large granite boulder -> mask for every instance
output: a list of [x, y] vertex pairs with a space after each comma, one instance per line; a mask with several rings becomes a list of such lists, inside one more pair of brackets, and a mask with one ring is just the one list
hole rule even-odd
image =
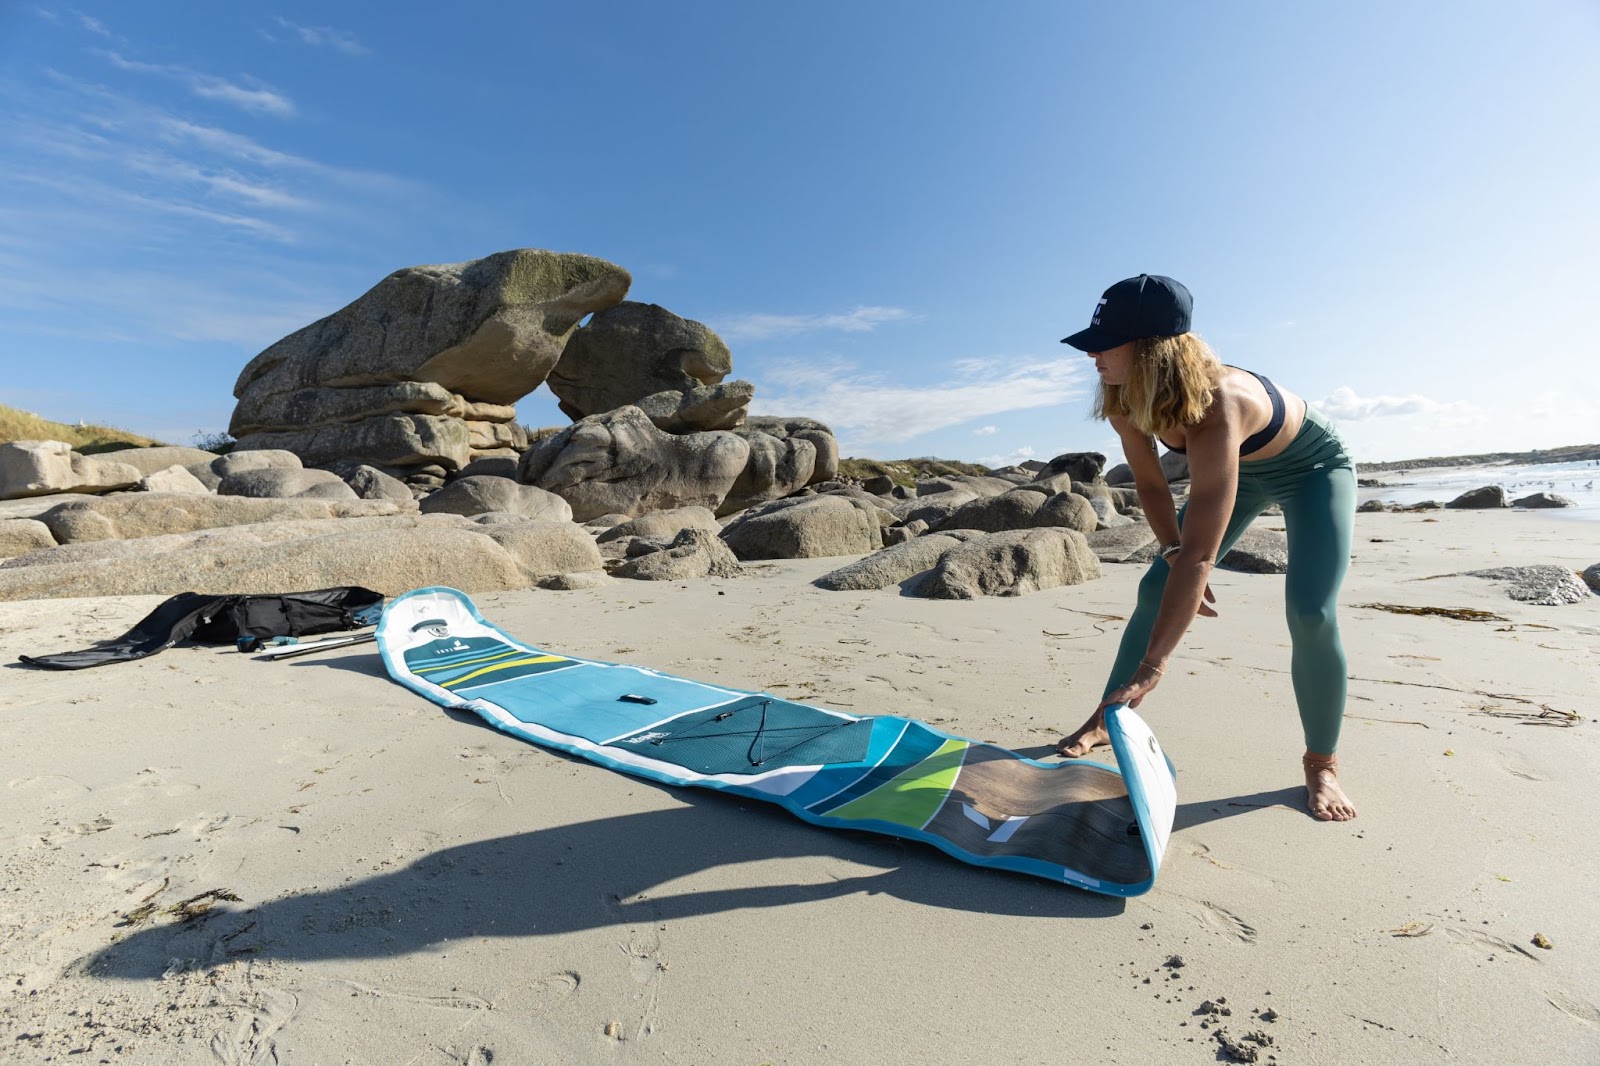
[[1150, 563], [1156, 556], [1159, 547], [1156, 536], [1145, 521], [1134, 521], [1130, 525], [1097, 530], [1086, 535], [1086, 542], [1100, 561], [1111, 563]]
[[811, 418], [791, 416], [752, 415], [746, 419], [742, 429], [746, 434], [757, 432], [783, 440], [808, 441], [815, 450], [814, 465], [807, 485], [815, 485], [838, 477], [839, 455], [837, 442], [832, 431], [826, 424]]
[[255, 498], [355, 500], [359, 498], [354, 490], [336, 474], [325, 470], [268, 468], [242, 471], [225, 476], [216, 488], [217, 495]]
[[1090, 482], [1097, 479], [1104, 467], [1106, 456], [1095, 452], [1077, 452], [1058, 455], [1047, 463], [1035, 476], [1035, 481], [1062, 474], [1070, 475], [1071, 480], [1078, 482]]
[[136, 467], [143, 475], [148, 476], [175, 466], [187, 467], [199, 463], [208, 463], [217, 458], [216, 454], [203, 449], [181, 446], [154, 446], [122, 449], [112, 452], [100, 453], [100, 458], [109, 459]]
[[937, 527], [962, 507], [980, 497], [968, 489], [962, 487], [928, 495], [919, 495], [902, 500], [897, 500], [888, 505], [888, 509], [903, 523], [922, 522], [928, 528]]
[[299, 456], [292, 452], [275, 449], [260, 449], [248, 451], [236, 452], [197, 461], [185, 468], [211, 491], [215, 492], [223, 481], [231, 475], [265, 469], [299, 470], [304, 468]]
[[1032, 516], [1030, 527], [1061, 527], [1087, 534], [1102, 525], [1100, 513], [1094, 504], [1102, 501], [1090, 500], [1072, 490], [1051, 495]]
[[1033, 527], [1035, 513], [1045, 504], [1047, 497], [1044, 493], [1022, 488], [1016, 488], [1008, 492], [971, 500], [957, 509], [941, 522], [931, 527], [936, 532], [957, 528], [991, 532]]
[[683, 580], [708, 576], [717, 577], [735, 577], [742, 571], [737, 557], [715, 531], [697, 527], [683, 528], [664, 549], [641, 554], [628, 560], [613, 571], [616, 576], [642, 580]]
[[824, 589], [838, 591], [881, 589], [893, 584], [899, 584], [934, 567], [948, 551], [960, 544], [982, 536], [978, 531], [959, 529], [941, 533], [934, 533], [908, 540], [873, 553], [815, 580], [814, 584]]
[[651, 511], [694, 505], [714, 509], [720, 506], [748, 461], [749, 445], [736, 434], [722, 431], [675, 435], [658, 430], [646, 415], [636, 407], [626, 406], [581, 420], [522, 455], [518, 480], [556, 493], [571, 504], [575, 521], [583, 522], [612, 512], [635, 516]]
[[705, 507], [691, 506], [653, 512], [609, 526], [596, 537], [596, 543], [601, 544], [630, 537], [674, 538], [685, 529], [705, 529], [717, 534], [721, 528], [713, 512]]
[[148, 594], [169, 595], [188, 590], [219, 594], [359, 584], [392, 596], [422, 586], [445, 584], [471, 593], [523, 588], [564, 573], [600, 571], [602, 565], [592, 542], [576, 525], [526, 519], [515, 525], [479, 526], [460, 516], [404, 516], [273, 523], [154, 537], [128, 542], [67, 545], [0, 564], [0, 600], [58, 597]]
[[918, 587], [917, 593], [931, 598], [966, 599], [992, 595], [1012, 596], [1060, 586], [1078, 584], [1101, 577], [1099, 562], [1082, 533], [1060, 528], [1044, 528], [991, 533], [949, 549]]
[[[355, 493], [359, 499], [386, 499], [407, 502], [416, 498], [405, 482], [372, 466], [347, 460], [332, 464], [327, 468], [340, 477]], [[515, 460], [504, 459], [512, 474], [515, 469]]]
[[[718, 385], [732, 370], [732, 357], [725, 343], [706, 325], [679, 316], [655, 304], [624, 301], [596, 313], [587, 324], [574, 332], [546, 383], [559, 400], [561, 410], [575, 421], [664, 393], [683, 394], [702, 387]], [[744, 404], [709, 419], [716, 424], [692, 425], [691, 429], [723, 429], [740, 423], [749, 400], [746, 395]]]
[[182, 465], [174, 465], [146, 474], [137, 485], [138, 491], [199, 495], [209, 494], [213, 490]]
[[46, 524], [33, 518], [0, 519], [0, 559], [11, 558], [39, 550], [54, 547], [57, 543]]
[[641, 398], [634, 404], [647, 414], [658, 428], [674, 433], [736, 428], [746, 422], [748, 406], [754, 394], [754, 385], [746, 381], [735, 381], [692, 388], [682, 392], [664, 391]]
[[1600, 563], [1590, 565], [1581, 572], [1581, 578], [1594, 593], [1600, 596]]
[[1549, 564], [1495, 568], [1466, 572], [1470, 576], [1509, 583], [1507, 594], [1511, 599], [1536, 605], [1557, 606], [1587, 601], [1591, 595], [1586, 577], [1564, 566]]
[[96, 494], [135, 487], [144, 475], [136, 467], [115, 461], [82, 455], [72, 450], [71, 444], [59, 441], [24, 440], [0, 444], [0, 499], [7, 500], [66, 492]]
[[479, 475], [458, 479], [422, 498], [419, 504], [422, 513], [448, 513], [469, 516], [491, 513], [522, 515], [559, 522], [572, 522], [572, 508], [563, 498], [551, 492], [507, 478], [488, 475]]
[[1286, 534], [1273, 530], [1251, 527], [1246, 530], [1227, 554], [1218, 561], [1217, 566], [1223, 569], [1247, 573], [1268, 574], [1286, 574], [1288, 561]]
[[749, 458], [718, 511], [719, 515], [729, 515], [753, 506], [790, 495], [812, 483], [816, 466], [817, 450], [814, 441], [805, 437], [778, 436], [759, 430], [744, 427], [734, 430], [749, 446]]
[[268, 499], [152, 493], [138, 493], [65, 502], [38, 516], [59, 543], [140, 538], [226, 526], [298, 519], [347, 518], [390, 515], [416, 511], [416, 504], [385, 500], [363, 501], [339, 501], [308, 499]]
[[878, 509], [865, 501], [848, 496], [831, 494], [795, 497], [773, 501], [748, 510], [724, 528], [722, 536], [740, 560], [787, 559], [863, 554], [881, 548], [883, 544]]
[[1510, 507], [1510, 501], [1504, 488], [1498, 485], [1488, 485], [1462, 493], [1445, 505], [1449, 509], [1493, 509]]
[[1576, 502], [1567, 497], [1553, 493], [1541, 491], [1517, 499], [1512, 502], [1512, 506], [1520, 508], [1548, 509], [1553, 508], [1567, 508], [1576, 506]]
[[919, 479], [915, 484], [917, 498], [933, 496], [955, 490], [966, 490], [977, 496], [993, 496], [1012, 491], [1019, 486], [1007, 479], [978, 475], [945, 475], [929, 478]]
[[244, 368], [233, 391], [238, 401], [230, 427], [240, 450], [279, 448], [295, 452], [310, 466], [351, 459], [382, 467], [458, 469], [480, 455], [514, 455], [528, 445], [512, 405], [541, 384], [560, 359], [571, 334], [586, 315], [615, 305], [625, 296], [632, 279], [622, 267], [588, 256], [519, 248], [463, 263], [405, 268], [390, 275], [352, 303], [268, 347]]

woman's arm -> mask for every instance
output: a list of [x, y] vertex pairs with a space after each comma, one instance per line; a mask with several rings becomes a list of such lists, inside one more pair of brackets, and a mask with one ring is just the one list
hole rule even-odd
[[1136, 490], [1147, 520], [1159, 544], [1167, 545], [1179, 542], [1179, 529], [1170, 486], [1160, 462], [1153, 437], [1140, 431], [1121, 417], [1112, 417], [1110, 421], [1121, 440], [1124, 453], [1135, 481]]
[[[1225, 401], [1219, 396], [1217, 405], [1203, 422], [1186, 430], [1190, 473], [1190, 493], [1180, 540], [1169, 492], [1164, 508], [1153, 498], [1147, 502], [1147, 517], [1161, 544], [1180, 542], [1179, 552], [1167, 559], [1170, 571], [1144, 657], [1130, 682], [1107, 694], [1100, 707], [1123, 703], [1135, 707], [1157, 686], [1169, 660], [1196, 613], [1215, 614], [1206, 604], [1212, 599], [1207, 582], [1232, 512], [1238, 477], [1238, 420], [1222, 407]], [[1147, 448], [1158, 475], [1161, 469], [1152, 443]], [[1138, 480], [1141, 502], [1146, 502], [1144, 480]], [[1164, 528], [1167, 515], [1171, 515], [1171, 540]], [[1136, 469], [1128, 447], [1130, 468]]]

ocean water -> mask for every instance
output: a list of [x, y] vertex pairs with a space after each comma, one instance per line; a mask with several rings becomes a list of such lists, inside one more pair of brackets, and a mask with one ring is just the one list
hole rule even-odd
[[1403, 504], [1412, 504], [1430, 500], [1446, 503], [1469, 490], [1497, 483], [1514, 499], [1540, 491], [1558, 494], [1574, 501], [1576, 507], [1542, 510], [1537, 513], [1566, 519], [1600, 521], [1600, 461], [1566, 463], [1468, 466], [1424, 469], [1359, 475], [1366, 478], [1382, 478], [1385, 487], [1358, 489], [1358, 502], [1376, 499]]

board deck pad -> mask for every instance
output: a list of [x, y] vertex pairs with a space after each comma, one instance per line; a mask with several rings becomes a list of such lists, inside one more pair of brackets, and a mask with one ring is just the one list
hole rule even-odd
[[964, 862], [1034, 875], [1109, 895], [1136, 896], [1153, 886], [1176, 813], [1175, 773], [1147, 725], [1130, 708], [1112, 707], [1106, 715], [1116, 766], [1078, 760], [1045, 763], [895, 715], [861, 716], [680, 678], [649, 669], [566, 656], [524, 643], [485, 620], [464, 592], [435, 586], [406, 593], [387, 606], [376, 633], [380, 651], [391, 677], [444, 707], [473, 712], [520, 739], [575, 754], [615, 770], [670, 784], [712, 788], [778, 804], [812, 824], [877, 832], [930, 843]]

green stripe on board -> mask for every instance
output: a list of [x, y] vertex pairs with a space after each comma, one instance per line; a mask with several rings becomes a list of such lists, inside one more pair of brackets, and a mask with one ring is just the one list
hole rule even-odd
[[931, 755], [867, 794], [827, 813], [827, 817], [855, 820], [874, 819], [919, 829], [930, 820], [945, 800], [954, 783], [969, 745], [967, 741], [951, 738]]
[[479, 658], [412, 667], [412, 672], [420, 674], [444, 671], [515, 655], [529, 654], [521, 648], [509, 648], [505, 650]]

